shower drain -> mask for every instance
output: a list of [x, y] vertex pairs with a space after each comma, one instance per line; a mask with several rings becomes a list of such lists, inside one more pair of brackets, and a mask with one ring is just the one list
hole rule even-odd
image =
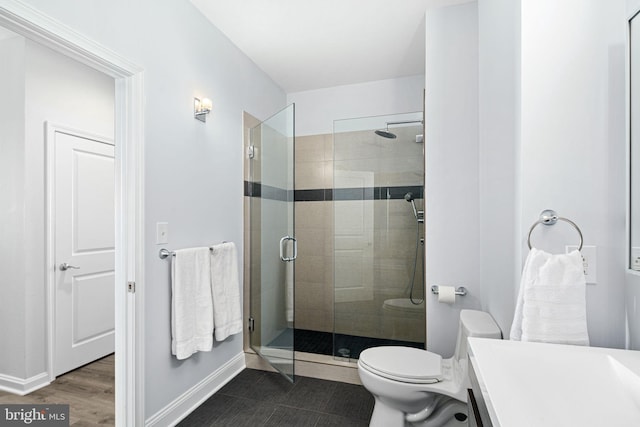
[[350, 349], [346, 348], [339, 348], [337, 351], [339, 355], [343, 357], [348, 358], [350, 357]]

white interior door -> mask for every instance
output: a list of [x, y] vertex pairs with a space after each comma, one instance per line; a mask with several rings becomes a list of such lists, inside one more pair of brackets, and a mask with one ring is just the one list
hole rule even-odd
[[114, 318], [115, 303], [114, 260], [115, 233], [114, 184], [114, 146], [108, 142], [56, 130], [54, 134], [54, 173], [53, 200], [56, 280], [55, 285], [54, 374], [59, 375], [114, 352], [115, 339]]

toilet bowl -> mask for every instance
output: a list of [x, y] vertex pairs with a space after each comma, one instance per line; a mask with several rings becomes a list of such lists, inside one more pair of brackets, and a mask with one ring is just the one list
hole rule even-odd
[[435, 427], [467, 424], [457, 420], [465, 417], [456, 414], [466, 414], [467, 387], [468, 388], [467, 337], [501, 338], [501, 331], [490, 315], [484, 312], [473, 310], [461, 310], [456, 347], [453, 357], [444, 360], [440, 355], [424, 350], [397, 346], [375, 347], [364, 350], [360, 355], [358, 363], [358, 372], [363, 385], [374, 396], [375, 404], [370, 427], [399, 427], [412, 426]]

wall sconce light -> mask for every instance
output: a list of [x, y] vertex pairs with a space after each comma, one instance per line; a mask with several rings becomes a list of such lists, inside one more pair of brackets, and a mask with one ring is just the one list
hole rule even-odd
[[200, 99], [198, 98], [194, 98], [194, 117], [198, 120], [203, 121], [201, 122], [206, 122], [207, 115], [211, 112], [212, 108], [212, 101], [207, 98]]

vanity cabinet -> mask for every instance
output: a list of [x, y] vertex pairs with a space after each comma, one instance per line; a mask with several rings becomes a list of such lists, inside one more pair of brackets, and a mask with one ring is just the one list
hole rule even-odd
[[473, 390], [468, 388], [468, 397], [467, 395], [468, 401], [468, 427], [483, 427], [484, 425], [479, 414], [477, 403], [474, 398]]
[[483, 395], [470, 358], [468, 361], [468, 369], [471, 387], [468, 391], [467, 401], [468, 405], [468, 423], [469, 427], [493, 427]]
[[468, 338], [469, 365], [468, 372], [472, 395], [470, 399], [469, 424], [496, 427], [559, 427], [570, 426], [591, 427], [614, 426], [640, 426], [640, 351], [557, 344], [476, 338]]

